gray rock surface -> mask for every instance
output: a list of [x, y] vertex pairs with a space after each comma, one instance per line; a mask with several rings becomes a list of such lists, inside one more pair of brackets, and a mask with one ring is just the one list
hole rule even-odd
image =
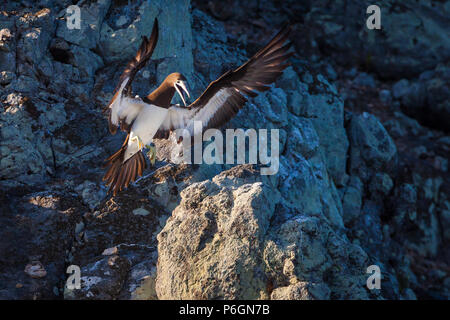
[[[0, 299], [416, 299], [446, 299], [450, 298], [449, 259], [450, 198], [448, 114], [448, 21], [444, 18], [450, 7], [443, 2], [387, 2], [382, 5], [382, 30], [368, 31], [364, 23], [366, 2], [323, 2], [231, 1], [225, 5], [194, 0], [122, 1], [97, 0], [81, 2], [81, 30], [67, 30], [66, 20], [69, 1], [8, 2], [0, 15], [0, 235]], [[142, 35], [149, 35], [155, 16], [160, 21], [160, 39], [152, 60], [135, 78], [134, 89], [141, 96], [156, 87], [169, 72], [180, 71], [186, 75], [194, 98], [214, 79], [245, 62], [286, 20], [293, 23], [294, 54], [290, 66], [269, 90], [252, 99], [225, 128], [279, 129], [280, 154], [277, 175], [261, 176], [262, 165], [177, 165], [169, 162], [175, 141], [156, 140], [158, 164], [144, 172], [147, 176], [112, 198], [101, 181], [103, 160], [121, 145], [124, 134], [109, 135], [102, 109], [107, 102], [127, 61], [134, 56]], [[369, 265], [379, 265], [383, 274], [382, 290], [369, 290], [366, 285]], [[69, 289], [65, 284], [69, 264], [81, 267], [81, 289]], [[414, 33], [416, 41], [403, 36]]]
[[361, 115], [352, 117], [349, 129], [349, 134], [351, 143], [350, 160], [350, 171], [358, 176], [366, 182], [373, 172], [394, 172], [396, 167], [397, 155], [397, 149], [392, 139], [377, 118], [372, 115], [365, 112]]
[[[102, 24], [100, 32], [100, 47], [106, 59], [109, 63], [119, 60], [125, 60], [134, 55], [140, 43], [142, 35], [149, 36], [152, 28], [155, 16], [157, 17], [160, 25], [165, 27], [160, 29], [158, 46], [156, 47], [152, 58], [165, 60], [157, 66], [157, 82], [160, 83], [170, 73], [176, 71], [183, 73], [187, 77], [191, 78], [193, 69], [192, 48], [192, 35], [190, 26], [189, 1], [185, 0], [179, 0], [177, 1], [143, 1], [128, 10], [121, 10], [118, 8], [114, 9], [122, 13], [130, 12], [130, 16], [125, 16], [127, 21], [132, 22], [123, 28], [117, 28], [112, 24], [116, 22], [115, 18], [118, 13], [109, 17], [106, 22]], [[136, 17], [131, 16], [134, 10]], [[128, 44], [124, 47], [124, 43]]]
[[93, 49], [97, 47], [100, 39], [100, 34], [103, 22], [111, 4], [111, 0], [100, 0], [89, 3], [89, 2], [79, 7], [80, 11], [80, 29], [76, 28], [68, 28], [72, 21], [67, 21], [77, 12], [66, 9], [67, 10], [63, 10], [64, 19], [59, 20], [56, 33], [57, 37], [61, 38], [70, 43], [89, 49]]
[[[367, 298], [367, 292], [363, 289], [349, 292], [339, 287], [338, 283], [349, 281], [361, 285], [365, 278], [358, 274], [358, 265], [366, 262], [367, 256], [361, 248], [352, 244], [332, 231], [332, 226], [325, 216], [303, 215], [283, 207], [281, 195], [273, 191], [269, 180], [261, 179], [255, 175], [254, 167], [246, 166], [238, 166], [220, 174], [212, 179], [191, 185], [182, 192], [180, 205], [175, 209], [158, 237], [158, 257], [156, 289], [159, 298], [166, 299], [250, 299], [289, 296], [297, 298], [311, 295], [318, 299], [328, 298], [331, 292], [337, 297], [345, 297], [359, 299]], [[312, 283], [307, 285], [314, 293], [290, 293], [305, 285], [301, 280], [317, 279]], [[326, 275], [332, 275], [334, 282], [316, 282]], [[291, 283], [296, 289], [284, 289]], [[285, 217], [279, 217], [285, 211]]]
[[160, 299], [212, 299], [216, 298], [231, 299], [247, 298], [251, 299], [267, 298], [265, 290], [266, 284], [262, 272], [262, 254], [261, 250], [263, 237], [267, 230], [279, 196], [263, 183], [255, 181], [257, 177], [251, 169], [236, 167], [217, 176], [210, 181], [194, 184], [183, 190], [180, 205], [175, 209], [158, 237], [158, 261], [156, 285], [156, 291]]
[[[72, 246], [75, 235], [75, 225], [80, 221], [85, 209], [81, 203], [71, 194], [56, 191], [50, 192], [34, 193], [18, 199], [8, 205], [3, 194], [1, 200], [1, 215], [0, 219], [2, 227], [0, 233], [3, 240], [0, 246], [0, 263], [2, 271], [0, 275], [0, 299], [54, 299], [62, 296], [61, 285], [65, 278], [66, 257]], [[45, 276], [33, 277], [25, 272], [28, 264], [39, 264], [43, 268]]]
[[432, 75], [424, 77], [421, 76], [404, 89], [404, 94], [400, 95], [403, 112], [408, 115], [415, 118], [423, 124], [428, 126], [448, 132], [450, 127], [450, 69], [448, 63], [439, 65], [433, 70]]
[[[424, 71], [435, 67], [441, 62], [449, 60], [450, 49], [449, 24], [448, 18], [449, 8], [446, 2], [422, 1], [419, 5], [415, 0], [400, 1], [390, 0], [379, 4], [381, 11], [381, 30], [369, 30], [366, 26], [366, 21], [369, 15], [365, 14], [368, 6], [375, 4], [370, 1], [352, 1], [348, 3], [344, 1], [335, 1], [331, 3], [324, 1], [315, 1], [310, 3], [311, 9], [306, 16], [306, 22], [314, 32], [314, 36], [319, 45], [341, 62], [351, 64], [356, 60], [367, 65], [383, 77], [400, 79], [406, 77], [417, 75]], [[388, 60], [385, 55], [389, 55]]]

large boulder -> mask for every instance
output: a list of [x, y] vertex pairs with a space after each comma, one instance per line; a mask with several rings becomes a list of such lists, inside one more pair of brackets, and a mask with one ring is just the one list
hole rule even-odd
[[[270, 179], [259, 176], [259, 172], [252, 166], [240, 165], [223, 172], [212, 179], [191, 185], [182, 191], [180, 203], [158, 236], [158, 256], [156, 290], [159, 299], [233, 299], [302, 298], [307, 297], [319, 299], [333, 297], [368, 298], [368, 292], [363, 288], [364, 278], [363, 267], [368, 258], [361, 248], [350, 243], [345, 237], [335, 232], [323, 213], [305, 214], [288, 209], [280, 202], [283, 195], [275, 191]], [[359, 290], [347, 290], [352, 286], [359, 286]], [[299, 286], [304, 287], [305, 293], [293, 293], [301, 290]], [[295, 288], [287, 288], [291, 283]]]
[[265, 291], [266, 284], [262, 271], [262, 255], [261, 251], [263, 236], [267, 231], [276, 204], [279, 200], [279, 195], [273, 192], [269, 186], [254, 180], [258, 178], [250, 168], [237, 167], [224, 172], [212, 180], [194, 184], [183, 190], [181, 203], [174, 211], [158, 237], [158, 261], [156, 291], [160, 299], [213, 299], [217, 298], [230, 299], [245, 298], [250, 299], [267, 298]]
[[[184, 184], [184, 180], [190, 178], [189, 170], [186, 166], [182, 166], [183, 170], [173, 167], [168, 168], [164, 167], [157, 169], [153, 175], [133, 185], [116, 197], [98, 198], [103, 191], [90, 182], [84, 182], [85, 188], [79, 189], [83, 200], [91, 206], [91, 210], [84, 215], [83, 223], [77, 231], [75, 243], [68, 259], [71, 264], [79, 266], [81, 271], [81, 289], [64, 288], [64, 299], [157, 299], [155, 288], [157, 252], [157, 237], [168, 217], [167, 207], [171, 206], [163, 199], [169, 195], [161, 193], [161, 189], [171, 193], [176, 202], [176, 190]], [[97, 201], [85, 192], [97, 193]]]

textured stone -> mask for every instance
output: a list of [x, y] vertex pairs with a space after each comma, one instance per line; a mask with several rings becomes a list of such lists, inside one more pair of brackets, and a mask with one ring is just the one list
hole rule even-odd
[[33, 139], [32, 120], [29, 111], [35, 110], [33, 102], [28, 99], [16, 94], [10, 94], [5, 101], [6, 109], [0, 113], [1, 135], [1, 140], [0, 145], [2, 157], [0, 161], [0, 175], [1, 179], [11, 179], [20, 177], [22, 175], [27, 175], [26, 179], [28, 183], [38, 182], [36, 179], [41, 179], [45, 174], [45, 165], [44, 160], [41, 154], [37, 149]]
[[279, 196], [270, 189], [266, 183], [256, 182], [257, 176], [248, 168], [238, 166], [217, 176], [211, 181], [193, 184], [181, 192], [181, 204], [176, 208], [158, 237], [158, 264], [156, 284], [156, 291], [159, 299], [212, 299], [216, 298], [235, 299], [267, 298], [264, 279], [261, 273], [261, 243], [269, 225], [269, 221], [272, 215]]
[[[81, 1], [81, 30], [68, 31], [64, 15], [71, 1], [7, 2], [0, 14], [0, 212], [0, 232], [3, 239], [0, 258], [0, 297], [10, 299], [64, 298], [69, 299], [156, 299], [160, 298], [307, 299], [448, 299], [450, 292], [447, 259], [449, 233], [447, 155], [450, 143], [444, 133], [426, 126], [446, 131], [449, 73], [443, 18], [450, 8], [446, 3], [421, 4], [408, 0], [399, 5], [388, 0], [382, 7], [382, 30], [366, 31], [363, 18], [367, 2], [306, 3], [292, 0], [210, 3], [183, 1]], [[145, 177], [116, 196], [107, 195], [101, 178], [104, 173], [103, 161], [123, 143], [124, 134], [110, 135], [101, 109], [108, 103], [121, 72], [141, 42], [140, 36], [150, 34], [155, 16], [159, 18], [160, 38], [152, 59], [133, 81], [134, 93], [143, 96], [153, 89], [169, 72], [180, 71], [187, 76], [192, 98], [197, 97], [212, 80], [244, 63], [285, 21], [293, 22], [291, 64], [269, 90], [250, 100], [225, 128], [279, 129], [279, 172], [272, 176], [260, 176], [260, 166], [234, 165], [170, 165], [171, 153], [179, 151], [174, 140], [156, 140], [158, 159], [156, 166], [146, 169]], [[82, 290], [64, 289], [67, 265], [80, 265], [82, 277]], [[367, 266], [379, 265], [383, 275], [382, 290], [367, 290]], [[35, 272], [36, 279], [23, 272], [28, 264]], [[412, 33], [416, 39], [403, 37]]]
[[389, 172], [395, 170], [397, 158], [397, 149], [392, 139], [381, 124], [376, 117], [365, 112], [361, 115], [353, 115], [350, 125], [349, 131], [350, 145], [350, 171], [358, 176], [364, 181], [368, 179], [371, 171], [380, 172], [380, 171]]
[[[370, 16], [365, 14], [367, 7], [375, 3], [368, 1], [360, 1], [348, 3], [342, 0], [329, 4], [325, 1], [315, 1], [311, 6], [311, 10], [306, 16], [306, 25], [316, 27], [314, 36], [321, 48], [341, 63], [350, 64], [358, 61], [369, 66], [383, 77], [399, 78], [416, 75], [426, 70], [434, 68], [437, 64], [448, 60], [450, 53], [450, 42], [447, 13], [444, 3], [436, 3], [429, 0], [419, 4], [413, 0], [402, 1], [401, 5], [395, 0], [384, 1], [381, 6], [381, 30], [369, 30], [366, 26], [366, 18]], [[406, 33], [412, 37], [405, 37]], [[388, 54], [390, 59], [385, 59]]]
[[99, 206], [101, 202], [106, 196], [106, 191], [94, 182], [90, 181], [86, 181], [78, 186], [74, 189], [80, 194], [84, 204], [92, 210]]
[[402, 79], [395, 83], [392, 88], [394, 98], [400, 98], [406, 94], [408, 92], [409, 82], [407, 79]]
[[[2, 216], [0, 220], [2, 227], [0, 232], [2, 240], [0, 247], [0, 264], [2, 271], [0, 278], [0, 299], [54, 299], [59, 295], [58, 291], [54, 294], [53, 287], [59, 287], [65, 276], [65, 259], [67, 251], [71, 248], [75, 233], [75, 226], [81, 219], [84, 209], [77, 199], [73, 198], [70, 194], [58, 192], [46, 192], [33, 194], [13, 200], [1, 194], [1, 208]], [[13, 289], [19, 282], [21, 287]]]
[[84, 48], [91, 49], [95, 48], [99, 41], [102, 24], [105, 17], [111, 4], [111, 0], [99, 0], [80, 6], [80, 29], [68, 29], [68, 24], [66, 20], [68, 16], [72, 16], [73, 13], [69, 14], [66, 9], [64, 11], [66, 19], [60, 20], [56, 32], [57, 36], [64, 39], [70, 43], [78, 45]]
[[[343, 127], [344, 119], [344, 107], [342, 99], [337, 96], [336, 88], [320, 75], [317, 75], [315, 82], [309, 85], [310, 92], [317, 93], [308, 97], [307, 102], [304, 107], [304, 115], [311, 118], [313, 124], [319, 137], [320, 143], [320, 147], [323, 151], [328, 170], [336, 185], [342, 185], [344, 182], [346, 162], [346, 156], [348, 145], [349, 145], [345, 130]], [[332, 135], [329, 134], [330, 127], [335, 129]]]
[[[271, 294], [273, 298], [294, 298], [323, 299], [329, 297], [331, 291], [325, 284], [303, 283], [286, 287], [287, 283], [332, 272], [334, 265], [328, 257], [333, 256], [336, 260], [350, 261], [354, 249], [345, 251], [353, 246], [335, 234], [329, 238], [331, 230], [326, 221], [327, 217], [288, 216], [284, 223], [269, 224], [280, 195], [269, 193], [269, 181], [260, 181], [249, 166], [237, 166], [216, 176], [212, 180], [194, 184], [183, 190], [181, 202], [158, 237], [158, 263], [156, 285], [156, 291], [160, 299], [198, 298], [205, 299], [219, 298], [230, 299], [266, 298]], [[345, 276], [336, 274], [336, 281], [343, 281], [353, 274], [353, 281], [362, 281], [363, 277], [359, 277], [347, 261], [348, 269]], [[352, 297], [365, 297], [364, 291], [354, 291]], [[335, 295], [339, 296], [344, 293], [333, 287]], [[275, 286], [275, 291], [268, 290], [269, 286]], [[282, 211], [278, 208], [276, 211], [279, 216]], [[364, 263], [366, 259], [359, 259], [360, 263]], [[284, 219], [278, 216], [275, 220]]]
[[374, 77], [364, 72], [361, 73], [359, 73], [353, 80], [356, 85], [366, 87], [374, 88], [375, 86], [375, 82]]
[[0, 85], [6, 85], [10, 83], [13, 79], [14, 81], [15, 75], [13, 72], [9, 71], [1, 71], [0, 74]]
[[[149, 36], [153, 26], [154, 18], [157, 17], [159, 22], [159, 39], [158, 44], [153, 54], [153, 59], [164, 59], [164, 63], [160, 64], [157, 71], [157, 80], [159, 84], [169, 73], [177, 71], [183, 73], [189, 80], [193, 72], [192, 45], [192, 38], [189, 9], [190, 4], [190, 0], [168, 1], [143, 1], [141, 5], [137, 8], [138, 15], [128, 27], [120, 29], [113, 29], [107, 22], [103, 23], [100, 34], [100, 45], [108, 63], [119, 60], [129, 59], [134, 56], [141, 40], [141, 36]], [[179, 13], [174, 16], [173, 12]]]
[[386, 105], [388, 105], [392, 102], [392, 98], [391, 91], [384, 89], [379, 91], [379, 98], [382, 103]]
[[74, 299], [79, 300], [99, 299], [110, 300], [117, 296], [120, 292], [124, 283], [131, 263], [125, 258], [115, 255], [105, 257], [81, 268], [81, 289], [69, 289], [66, 285], [64, 291], [64, 297], [66, 300], [70, 300]]
[[360, 179], [356, 176], [352, 176], [348, 185], [346, 189], [342, 200], [343, 208], [343, 215], [344, 223], [347, 225], [360, 215], [361, 211], [363, 192], [363, 188], [364, 186]]
[[330, 289], [326, 285], [322, 284], [318, 284], [310, 282], [298, 282], [298, 283], [285, 287], [281, 287], [274, 290], [271, 295], [271, 300], [325, 300], [329, 299]]
[[416, 119], [422, 124], [448, 132], [450, 125], [450, 84], [450, 68], [448, 64], [438, 65], [429, 77], [423, 77], [418, 79], [409, 86], [401, 99], [402, 107], [404, 113]]

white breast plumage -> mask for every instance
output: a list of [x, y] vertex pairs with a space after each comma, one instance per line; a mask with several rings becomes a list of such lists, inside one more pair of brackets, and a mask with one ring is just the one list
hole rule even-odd
[[125, 161], [132, 156], [137, 152], [140, 151], [136, 139], [132, 138], [136, 136], [139, 137], [144, 145], [150, 144], [156, 132], [159, 128], [165, 119], [168, 113], [168, 109], [149, 104], [142, 102], [142, 108], [139, 114], [136, 118], [131, 128], [130, 137], [126, 154], [124, 161]]

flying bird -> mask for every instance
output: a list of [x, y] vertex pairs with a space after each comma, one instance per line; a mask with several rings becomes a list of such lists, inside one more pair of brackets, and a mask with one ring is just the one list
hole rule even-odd
[[[120, 78], [114, 94], [105, 111], [109, 112], [108, 121], [111, 134], [116, 134], [118, 126], [128, 134], [121, 148], [106, 160], [107, 170], [103, 178], [113, 195], [128, 187], [129, 183], [135, 181], [143, 172], [146, 167], [146, 163], [142, 150], [146, 147], [150, 149], [151, 163], [154, 164], [155, 150], [151, 143], [154, 138], [168, 138], [171, 132], [177, 129], [187, 129], [191, 135], [198, 134], [194, 129], [194, 121], [201, 121], [203, 130], [220, 127], [234, 117], [247, 101], [246, 96], [251, 97], [257, 96], [256, 91], [265, 91], [270, 89], [269, 85], [282, 75], [284, 69], [291, 64], [286, 60], [294, 53], [289, 51], [292, 45], [288, 38], [290, 28], [286, 27], [276, 34], [268, 44], [237, 69], [228, 71], [216, 80], [210, 83], [204, 92], [192, 104], [186, 105], [186, 97], [190, 98], [187, 86], [187, 79], [181, 74], [176, 72], [168, 75], [158, 88], [142, 99], [137, 96], [133, 97], [131, 85], [136, 74], [149, 60], [156, 46], [158, 39], [158, 21], [155, 19], [150, 38], [144, 37], [135, 57], [128, 63]], [[180, 97], [184, 106], [170, 104], [176, 92]]]

